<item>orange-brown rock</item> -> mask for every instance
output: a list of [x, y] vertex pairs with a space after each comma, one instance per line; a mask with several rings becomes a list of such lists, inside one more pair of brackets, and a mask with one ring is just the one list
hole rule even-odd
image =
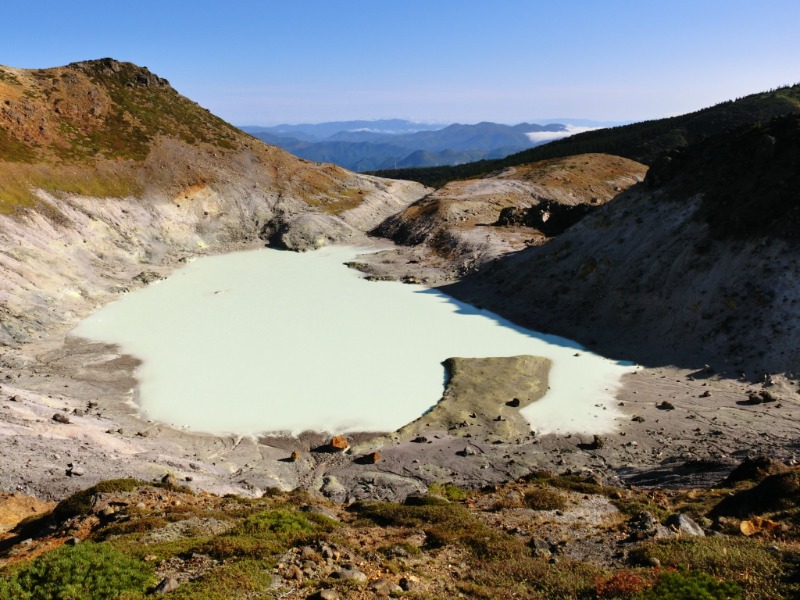
[[290, 459], [291, 462], [295, 462], [299, 460], [301, 455], [299, 451], [295, 450], [291, 452]]
[[342, 435], [337, 435], [331, 438], [330, 445], [331, 449], [339, 451], [343, 451], [349, 447], [349, 443], [346, 438]]
[[374, 464], [380, 461], [381, 457], [380, 453], [376, 451], [365, 455], [363, 461], [367, 464]]

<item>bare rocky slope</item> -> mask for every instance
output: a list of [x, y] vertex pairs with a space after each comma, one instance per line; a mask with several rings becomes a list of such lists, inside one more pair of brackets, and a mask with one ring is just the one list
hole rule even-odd
[[370, 234], [390, 239], [401, 247], [376, 255], [358, 267], [374, 277], [405, 278], [430, 284], [464, 276], [502, 255], [528, 247], [542, 245], [591, 211], [604, 204], [635, 183], [642, 181], [647, 169], [644, 165], [619, 157], [601, 154], [584, 154], [513, 167], [483, 178], [451, 182], [382, 222]]
[[800, 311], [797, 227], [800, 154], [800, 129], [796, 115], [738, 131], [666, 155], [651, 169], [645, 182], [634, 187], [591, 214], [550, 243], [505, 256], [482, 271], [442, 290], [492, 308], [522, 324], [581, 340], [606, 353], [651, 365], [670, 364], [699, 369], [706, 363], [735, 375], [741, 372], [753, 379], [778, 372], [796, 376], [800, 357], [796, 328]]

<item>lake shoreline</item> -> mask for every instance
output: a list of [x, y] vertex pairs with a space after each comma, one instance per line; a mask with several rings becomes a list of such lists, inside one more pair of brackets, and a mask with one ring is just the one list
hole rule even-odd
[[[710, 485], [746, 456], [762, 453], [784, 461], [796, 460], [794, 447], [800, 411], [789, 383], [777, 375], [768, 388], [712, 373], [700, 373], [674, 367], [644, 368], [623, 377], [622, 388], [615, 393], [619, 410], [624, 414], [618, 432], [597, 439], [587, 435], [548, 435], [506, 440], [467, 438], [430, 426], [424, 441], [392, 440], [375, 433], [346, 435], [352, 446], [348, 453], [321, 452], [331, 436], [308, 433], [294, 437], [215, 436], [190, 432], [141, 419], [133, 402], [137, 361], [113, 347], [68, 337], [66, 329], [18, 349], [4, 348], [0, 373], [0, 450], [9, 459], [0, 477], [0, 490], [27, 494], [44, 499], [60, 499], [101, 480], [129, 476], [155, 481], [169, 474], [190, 488], [221, 494], [259, 495], [269, 488], [305, 489], [341, 502], [364, 498], [400, 499], [435, 482], [451, 482], [471, 488], [517, 479], [535, 469], [580, 472], [617, 485]], [[750, 404], [747, 394], [768, 391], [780, 400], [761, 404]], [[362, 458], [377, 451], [381, 458], [372, 465]], [[70, 423], [52, 420], [59, 413]], [[291, 461], [291, 452], [298, 451], [298, 460]]]

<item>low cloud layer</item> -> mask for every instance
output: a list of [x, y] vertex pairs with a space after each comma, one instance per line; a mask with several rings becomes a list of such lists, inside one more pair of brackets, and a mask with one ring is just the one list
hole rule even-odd
[[567, 124], [565, 131], [552, 131], [530, 132], [526, 134], [533, 143], [540, 143], [552, 141], [588, 131], [602, 129], [602, 127], [598, 127], [576, 126]]

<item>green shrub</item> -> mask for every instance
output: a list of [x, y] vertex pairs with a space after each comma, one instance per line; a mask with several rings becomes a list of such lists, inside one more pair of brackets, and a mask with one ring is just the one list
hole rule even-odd
[[637, 597], [642, 600], [739, 600], [743, 598], [741, 588], [732, 582], [721, 582], [706, 573], [694, 571], [685, 572], [665, 572], [660, 575], [657, 584], [650, 590]]
[[60, 600], [83, 599], [99, 600], [116, 598], [127, 592], [143, 592], [156, 583], [152, 568], [146, 563], [130, 558], [107, 544], [96, 544], [88, 542], [75, 546], [64, 546], [40, 557], [18, 571], [7, 580], [0, 580], [0, 597], [24, 600]]

